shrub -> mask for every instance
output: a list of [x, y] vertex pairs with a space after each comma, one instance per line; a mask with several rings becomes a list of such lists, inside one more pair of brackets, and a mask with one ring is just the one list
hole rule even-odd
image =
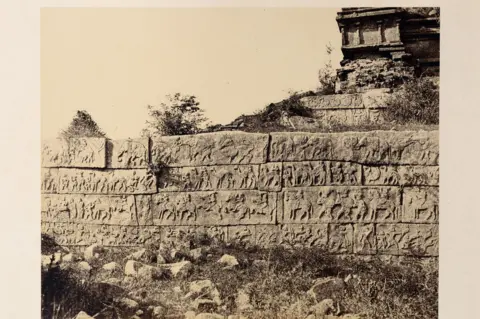
[[336, 73], [332, 66], [331, 59], [331, 53], [334, 51], [330, 44], [326, 46], [326, 53], [328, 57], [327, 61], [324, 65], [324, 67], [319, 70], [318, 77], [320, 84], [320, 86], [317, 93], [323, 95], [334, 94], [335, 92]]
[[169, 135], [182, 135], [195, 134], [200, 132], [202, 126], [206, 123], [207, 119], [203, 116], [204, 111], [199, 107], [199, 103], [194, 95], [183, 95], [179, 93], [175, 93], [174, 95], [167, 95], [167, 101], [162, 103], [157, 107], [150, 105], [147, 106], [151, 120], [146, 122], [147, 126], [142, 132], [142, 136]]
[[72, 120], [68, 128], [60, 132], [60, 137], [67, 139], [71, 138], [86, 137], [106, 137], [106, 134], [102, 131], [98, 125], [87, 111], [83, 110], [78, 110], [75, 116]]
[[396, 91], [386, 99], [385, 104], [387, 108], [384, 114], [387, 121], [391, 121], [400, 124], [412, 123], [416, 124], [439, 125], [439, 87], [430, 78], [422, 77], [410, 79]]
[[278, 103], [271, 103], [263, 109], [257, 113], [259, 120], [263, 122], [275, 122], [279, 120], [284, 116], [299, 116], [312, 117], [312, 110], [301, 103], [300, 98], [310, 95], [314, 95], [315, 93], [310, 91], [305, 93], [291, 92], [289, 97], [285, 99]]

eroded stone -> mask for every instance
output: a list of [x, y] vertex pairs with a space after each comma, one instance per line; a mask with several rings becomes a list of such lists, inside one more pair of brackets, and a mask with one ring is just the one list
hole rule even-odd
[[413, 255], [434, 256], [438, 256], [438, 225], [428, 224], [377, 224], [376, 229], [377, 249], [379, 253], [395, 255]]
[[236, 132], [223, 132], [219, 133], [211, 133], [192, 135], [160, 137], [152, 140], [152, 162], [168, 165], [173, 167], [190, 166], [233, 164], [260, 164], [266, 162], [267, 151], [268, 135], [264, 134]]
[[286, 224], [284, 225], [280, 225], [279, 234], [279, 244], [284, 246], [291, 247], [305, 247], [307, 248], [312, 247], [327, 248], [328, 232], [328, 226], [325, 224]]
[[422, 223], [439, 223], [439, 191], [438, 187], [409, 187], [404, 189], [404, 193], [403, 206], [404, 210], [402, 220], [403, 222]]
[[323, 186], [318, 187], [300, 188], [293, 190], [288, 190], [284, 191], [284, 205], [283, 222], [294, 223], [314, 223], [337, 222], [362, 222], [366, 221], [385, 222], [400, 221], [400, 214], [401, 210], [400, 201], [400, 192], [399, 188], [393, 187], [359, 187], [337, 186]]
[[106, 138], [73, 138], [68, 140], [62, 139], [52, 139], [42, 141], [42, 152], [41, 156], [42, 160], [42, 167], [87, 167], [104, 168], [106, 165]]
[[361, 185], [361, 165], [353, 163], [345, 162], [315, 161], [311, 161], [309, 162], [288, 162], [284, 163], [283, 175], [284, 187], [298, 187], [313, 186], [336, 185]]
[[329, 224], [328, 245], [329, 251], [336, 253], [353, 253], [353, 226], [350, 224]]
[[176, 192], [164, 193], [152, 195], [154, 223], [160, 225], [227, 225], [250, 224], [268, 224], [275, 223], [276, 201], [276, 194], [256, 191], [219, 191], [217, 192], [203, 192], [181, 193]]
[[393, 185], [416, 186], [429, 185], [438, 186], [439, 182], [439, 166], [401, 166], [384, 165], [380, 166], [363, 166], [365, 185]]
[[311, 96], [302, 98], [300, 101], [306, 107], [314, 109], [332, 109], [355, 108], [363, 108], [362, 94], [333, 94], [331, 95]]
[[359, 254], [376, 254], [376, 245], [375, 228], [375, 224], [363, 224], [359, 223], [354, 225], [354, 253]]
[[133, 139], [113, 140], [108, 142], [111, 146], [111, 162], [109, 167], [116, 168], [147, 168], [149, 161], [149, 138], [138, 138], [137, 139]]

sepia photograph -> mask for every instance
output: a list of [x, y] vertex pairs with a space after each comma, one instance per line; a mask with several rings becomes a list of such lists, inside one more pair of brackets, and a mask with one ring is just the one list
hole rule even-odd
[[40, 9], [41, 221], [41, 309], [42, 319], [435, 319], [439, 317], [439, 187], [440, 7], [250, 7], [153, 8], [45, 7]]

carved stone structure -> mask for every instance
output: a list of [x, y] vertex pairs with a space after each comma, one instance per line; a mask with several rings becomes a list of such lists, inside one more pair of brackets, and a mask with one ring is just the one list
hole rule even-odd
[[[255, 134], [226, 132], [184, 136], [166, 137], [151, 141], [147, 139], [115, 141], [100, 139], [84, 139], [79, 143], [45, 141], [42, 156], [42, 231], [55, 237], [60, 244], [82, 246], [98, 243], [109, 246], [137, 246], [160, 241], [176, 241], [190, 234], [205, 233], [219, 240], [245, 242], [262, 246], [283, 245], [290, 247], [321, 247], [335, 254], [438, 255], [438, 223], [439, 219], [438, 196], [438, 132], [407, 132], [380, 131], [350, 133], [287, 133]], [[160, 175], [154, 175], [146, 166], [168, 163]], [[357, 96], [349, 100], [359, 102]], [[335, 102], [329, 101], [329, 105], [336, 106]]]
[[410, 77], [415, 73], [422, 73], [439, 74], [439, 44], [440, 30], [438, 9], [431, 8], [424, 13], [414, 8], [368, 7], [363, 8], [344, 8], [337, 14], [337, 21], [342, 37], [342, 51], [345, 59], [341, 62], [341, 68], [337, 70], [338, 80], [336, 86], [336, 93], [346, 92], [351, 87], [361, 90], [383, 87], [392, 87], [399, 83], [402, 79]]

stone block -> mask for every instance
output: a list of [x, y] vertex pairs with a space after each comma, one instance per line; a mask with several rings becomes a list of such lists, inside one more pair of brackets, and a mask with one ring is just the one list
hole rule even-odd
[[354, 254], [376, 254], [376, 245], [375, 228], [375, 224], [370, 223], [370, 224], [359, 223], [354, 225]]
[[317, 187], [300, 188], [293, 190], [286, 190], [283, 192], [284, 206], [282, 223], [316, 223], [375, 222], [379, 223], [400, 221], [401, 205], [400, 189], [395, 187], [365, 187], [343, 186], [323, 186]]
[[279, 244], [287, 247], [302, 248], [300, 247], [307, 248], [318, 247], [326, 250], [328, 241], [328, 224], [284, 224], [279, 226]]
[[255, 243], [260, 246], [263, 247], [269, 247], [274, 246], [279, 243], [278, 242], [278, 226], [276, 225], [259, 225], [255, 226]]
[[327, 185], [360, 185], [362, 172], [361, 165], [355, 163], [345, 162], [315, 161], [309, 161], [305, 162], [287, 162], [283, 163], [283, 184], [285, 188], [292, 187], [322, 186]]
[[240, 226], [229, 226], [227, 229], [227, 241], [231, 243], [251, 244], [255, 244], [255, 226], [251, 225], [242, 225]]
[[403, 212], [402, 221], [408, 223], [439, 223], [439, 187], [408, 187], [404, 188], [403, 201], [403, 206], [404, 210]]
[[136, 139], [131, 139], [113, 140], [107, 142], [111, 150], [111, 161], [108, 166], [112, 168], [147, 168], [149, 163], [149, 138], [138, 138]]
[[94, 224], [129, 225], [138, 225], [136, 216], [135, 205], [133, 196], [112, 196], [90, 195], [73, 195], [51, 194], [43, 194], [41, 202], [42, 206], [41, 211], [41, 217], [42, 221], [62, 222], [72, 222]]
[[152, 196], [150, 195], [136, 195], [134, 196], [135, 200], [135, 204], [137, 221], [138, 225], [154, 225], [153, 217], [152, 202]]
[[154, 193], [157, 191], [156, 176], [145, 169], [119, 170], [100, 170], [74, 169], [60, 168], [58, 172], [59, 185], [58, 190], [59, 193], [82, 194], [143, 194]]
[[438, 146], [438, 131], [422, 131], [418, 132], [404, 131], [371, 131], [367, 132], [318, 133], [289, 132], [271, 133], [269, 160], [273, 162], [326, 160], [327, 161], [347, 161], [365, 164], [408, 165], [438, 165], [439, 150]]
[[315, 109], [340, 109], [359, 108], [363, 108], [363, 102], [361, 94], [334, 94], [330, 95], [314, 96], [305, 97], [300, 100], [303, 105], [310, 108]]
[[379, 254], [405, 255], [438, 256], [438, 225], [428, 224], [378, 224], [376, 227], [376, 233], [377, 249]]
[[222, 132], [220, 133], [209, 133], [193, 135], [160, 137], [152, 140], [152, 146], [151, 155], [153, 163], [162, 164], [174, 167], [231, 164], [260, 164], [266, 162], [267, 152], [268, 135], [264, 134], [237, 132]]
[[353, 253], [354, 240], [353, 231], [353, 225], [349, 224], [329, 224], [328, 233], [328, 248], [330, 252], [342, 254], [349, 254]]
[[364, 180], [365, 185], [391, 185], [414, 186], [420, 186], [427, 185], [438, 186], [439, 182], [439, 166], [402, 166], [383, 165], [379, 166], [363, 166]]
[[193, 192], [189, 193], [179, 192], [170, 192], [156, 194], [152, 195], [153, 203], [153, 216], [155, 225], [231, 225], [254, 224], [270, 224], [275, 223], [277, 194], [257, 191], [219, 191], [217, 192]]
[[280, 191], [282, 187], [282, 163], [268, 163], [266, 164], [262, 164], [260, 165], [258, 186], [259, 190], [270, 191]]
[[42, 141], [42, 151], [41, 155], [42, 163], [42, 167], [77, 167], [104, 168], [106, 165], [106, 138], [73, 138], [68, 140], [62, 139], [51, 139]]
[[259, 165], [218, 165], [216, 166], [184, 167], [180, 168], [171, 168], [165, 169], [165, 174], [160, 178], [159, 187], [159, 192], [168, 191], [199, 191], [222, 190], [252, 190], [257, 188], [258, 185]]
[[59, 178], [58, 169], [56, 168], [41, 168], [41, 192], [44, 193], [57, 193], [59, 189]]

